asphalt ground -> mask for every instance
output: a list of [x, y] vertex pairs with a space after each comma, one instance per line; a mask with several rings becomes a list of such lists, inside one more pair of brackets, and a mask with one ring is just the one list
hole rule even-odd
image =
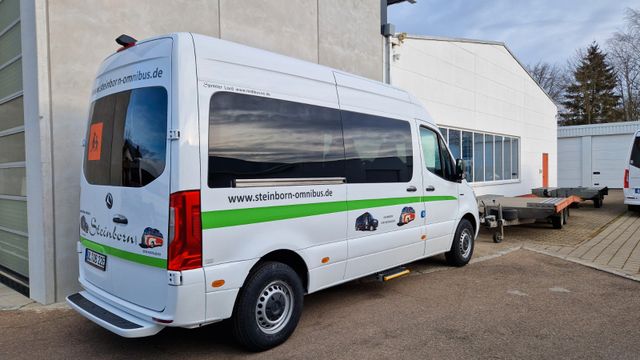
[[298, 329], [285, 344], [269, 351], [257, 354], [246, 353], [235, 344], [225, 322], [193, 330], [168, 328], [152, 338], [125, 339], [106, 331], [70, 310], [30, 311], [6, 311], [0, 313], [0, 358], [7, 359], [82, 359], [247, 358], [307, 359], [423, 359], [436, 358], [455, 359], [472, 358], [503, 359], [552, 358], [575, 359], [595, 358], [610, 359], [638, 359], [640, 355], [640, 283], [545, 255], [519, 250], [500, 257], [459, 268], [407, 277], [384, 283], [369, 281], [355, 281], [305, 297], [305, 308]]

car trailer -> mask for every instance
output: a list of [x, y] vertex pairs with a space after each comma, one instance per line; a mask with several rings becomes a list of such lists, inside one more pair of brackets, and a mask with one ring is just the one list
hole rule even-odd
[[608, 187], [543, 187], [532, 189], [532, 194], [541, 197], [561, 197], [576, 196], [584, 200], [592, 200], [595, 208], [601, 208], [603, 204], [604, 198], [608, 193]]
[[578, 196], [558, 197], [508, 197], [497, 195], [484, 195], [477, 198], [481, 224], [490, 229], [498, 229], [493, 235], [493, 242], [500, 243], [504, 238], [504, 227], [526, 224], [544, 221], [550, 222], [555, 229], [561, 229], [563, 225], [567, 222], [569, 215], [569, 206], [582, 200]]

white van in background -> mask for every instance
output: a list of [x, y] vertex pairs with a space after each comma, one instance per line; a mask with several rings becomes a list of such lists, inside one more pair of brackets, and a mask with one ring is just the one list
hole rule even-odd
[[626, 165], [624, 173], [624, 203], [627, 204], [630, 211], [640, 211], [640, 130], [635, 132], [629, 151], [629, 160]]
[[68, 297], [69, 304], [84, 316], [111, 331], [125, 337], [151, 336], [167, 326], [193, 328], [231, 318], [232, 329], [239, 342], [251, 350], [264, 350], [284, 342], [295, 329], [302, 310], [303, 295], [381, 271], [386, 279], [403, 272], [398, 266], [443, 252], [451, 265], [464, 266], [471, 258], [479, 224], [476, 197], [464, 178], [462, 160], [455, 161], [432, 119], [412, 96], [396, 88], [319, 65], [209, 37], [188, 33], [175, 33], [138, 42], [124, 35], [117, 40], [124, 47], [103, 62], [95, 83], [85, 145], [81, 183], [80, 240], [77, 247], [83, 291]]

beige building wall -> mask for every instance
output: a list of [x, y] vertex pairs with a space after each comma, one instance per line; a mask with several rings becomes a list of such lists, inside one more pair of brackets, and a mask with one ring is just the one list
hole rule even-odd
[[[40, 228], [33, 234], [45, 234], [38, 238], [29, 238], [34, 252], [54, 257], [55, 286], [43, 281], [49, 288], [45, 295], [36, 295], [35, 299], [42, 302], [61, 301], [64, 296], [77, 289], [77, 256], [75, 248], [78, 237], [79, 187], [81, 156], [81, 140], [85, 134], [91, 86], [101, 61], [118, 47], [114, 39], [122, 33], [140, 39], [171, 32], [195, 32], [237, 42], [337, 68], [377, 80], [382, 78], [383, 39], [380, 33], [380, 0], [289, 0], [285, 1], [263, 0], [139, 0], [135, 1], [115, 0], [23, 0], [23, 17], [33, 17], [32, 21], [23, 21], [23, 44], [37, 55], [37, 62], [30, 62], [24, 79], [31, 82], [25, 89], [25, 106], [31, 106], [30, 120], [32, 127], [27, 126], [27, 143], [36, 142], [52, 149], [50, 156], [42, 151], [31, 156], [31, 164], [39, 168], [31, 172], [37, 179], [30, 182], [35, 194], [39, 188], [52, 210], [39, 211], [41, 218], [30, 221], [30, 228]], [[48, 269], [33, 272], [32, 276], [50, 276]], [[42, 158], [34, 165], [37, 154]], [[47, 199], [47, 188], [53, 189]], [[49, 213], [53, 221], [46, 221]], [[27, 95], [27, 87], [33, 90]]]

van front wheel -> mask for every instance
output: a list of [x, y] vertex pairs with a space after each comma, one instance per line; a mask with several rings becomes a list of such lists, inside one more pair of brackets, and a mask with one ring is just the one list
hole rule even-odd
[[450, 251], [445, 253], [446, 260], [449, 265], [460, 267], [466, 265], [470, 260], [472, 256], [474, 247], [474, 234], [473, 227], [467, 219], [462, 219], [457, 227]]
[[239, 294], [232, 320], [232, 328], [234, 336], [240, 344], [252, 351], [263, 351], [274, 347], [286, 341], [296, 328], [302, 311], [304, 290], [300, 278], [292, 268], [285, 264], [277, 262], [264, 262], [252, 271]]

